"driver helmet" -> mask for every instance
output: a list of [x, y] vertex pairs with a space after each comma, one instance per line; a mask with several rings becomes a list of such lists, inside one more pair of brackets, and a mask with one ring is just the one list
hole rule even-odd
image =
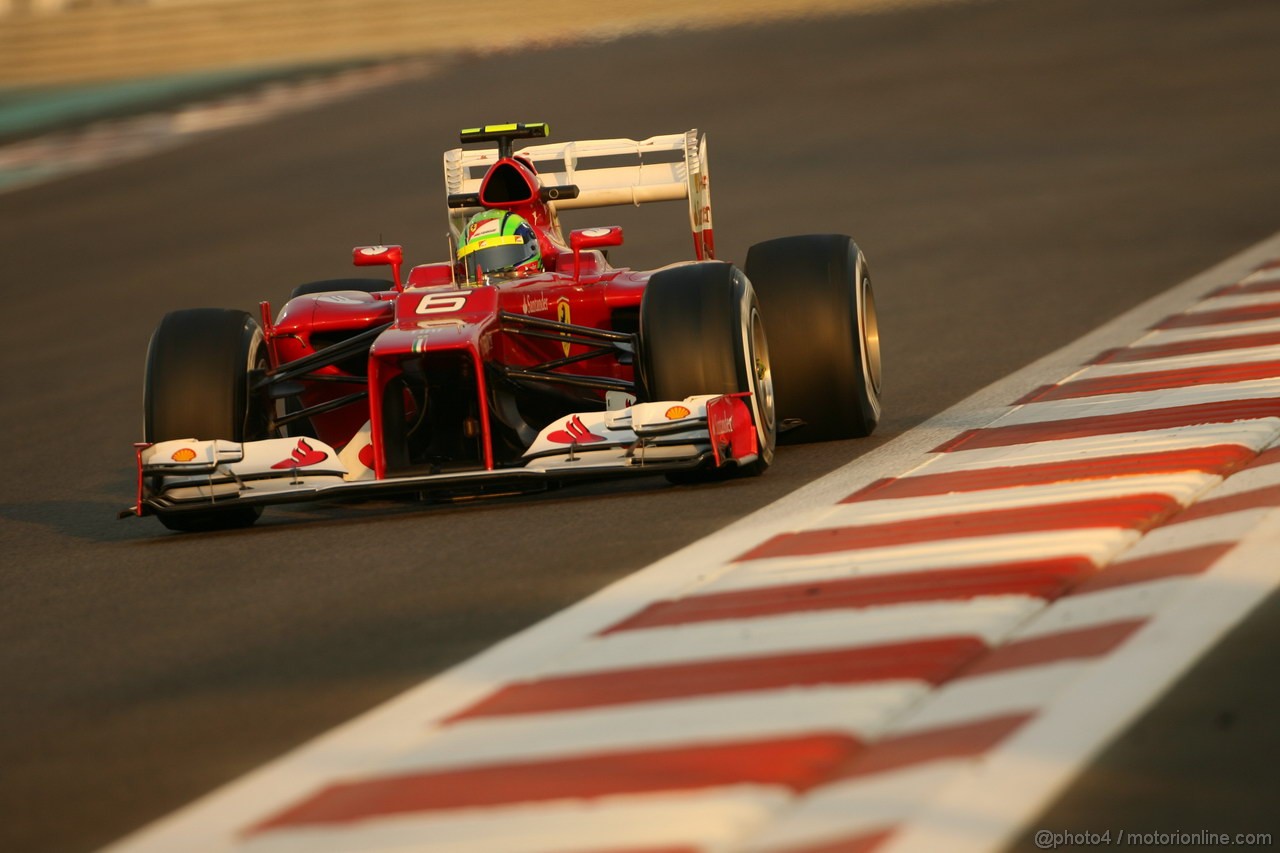
[[458, 259], [465, 264], [467, 282], [482, 283], [485, 277], [516, 278], [536, 273], [543, 269], [542, 257], [537, 237], [531, 225], [519, 215], [504, 210], [492, 210], [479, 213], [472, 217], [463, 229]]

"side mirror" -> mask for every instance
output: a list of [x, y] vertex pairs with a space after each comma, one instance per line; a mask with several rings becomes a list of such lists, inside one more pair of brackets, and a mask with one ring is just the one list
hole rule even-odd
[[401, 268], [403, 260], [403, 250], [401, 245], [356, 246], [353, 250], [353, 265], [358, 266], [391, 266], [397, 291], [402, 290], [401, 273]]
[[580, 253], [584, 250], [619, 246], [623, 244], [623, 229], [619, 226], [609, 226], [575, 230], [571, 232], [569, 241], [574, 257], [574, 276], [575, 280], [579, 277], [580, 261]]
[[570, 233], [570, 248], [576, 253], [585, 249], [605, 248], [623, 245], [623, 232], [621, 226], [610, 226], [575, 230]]

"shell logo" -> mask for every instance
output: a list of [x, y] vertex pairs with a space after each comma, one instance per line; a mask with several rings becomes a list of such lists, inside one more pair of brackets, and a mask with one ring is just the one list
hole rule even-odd
[[192, 448], [182, 448], [171, 454], [171, 459], [176, 462], [189, 462], [194, 460], [197, 454]]
[[673, 406], [666, 411], [665, 416], [668, 420], [676, 420], [688, 417], [691, 413], [689, 409], [683, 406]]

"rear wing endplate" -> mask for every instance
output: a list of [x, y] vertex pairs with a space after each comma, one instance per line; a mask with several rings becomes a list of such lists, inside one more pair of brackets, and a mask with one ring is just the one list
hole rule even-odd
[[[546, 202], [555, 211], [687, 199], [696, 255], [699, 259], [714, 258], [714, 247], [706, 138], [693, 129], [684, 133], [655, 136], [644, 140], [618, 139], [587, 140], [529, 146], [515, 151], [515, 156], [530, 159], [544, 187], [577, 186], [578, 196]], [[497, 150], [454, 148], [444, 153], [446, 197], [479, 192], [483, 177], [500, 156]], [[450, 217], [462, 219], [454, 224], [456, 233], [472, 210], [453, 210]]]

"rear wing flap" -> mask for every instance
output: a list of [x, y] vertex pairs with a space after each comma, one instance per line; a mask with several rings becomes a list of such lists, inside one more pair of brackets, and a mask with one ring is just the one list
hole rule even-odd
[[[546, 202], [553, 211], [687, 199], [696, 255], [699, 259], [714, 258], [713, 232], [706, 137], [693, 128], [685, 133], [654, 136], [644, 140], [614, 139], [575, 141], [529, 146], [515, 151], [515, 156], [531, 161], [544, 187], [573, 186], [578, 188], [577, 197], [564, 197]], [[454, 148], [444, 153], [446, 197], [478, 193], [487, 170], [499, 159], [499, 152], [491, 148], [475, 149]], [[480, 208], [452, 208], [449, 215], [456, 236], [469, 216]]]

